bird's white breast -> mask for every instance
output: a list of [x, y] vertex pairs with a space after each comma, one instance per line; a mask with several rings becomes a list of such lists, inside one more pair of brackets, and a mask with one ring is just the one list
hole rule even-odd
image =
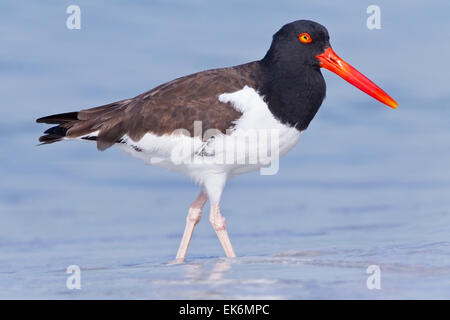
[[237, 110], [241, 111], [243, 115], [235, 123], [235, 127], [236, 131], [241, 130], [258, 130], [261, 132], [268, 131], [277, 132], [279, 136], [279, 147], [280, 155], [284, 155], [295, 146], [299, 139], [301, 134], [301, 132], [294, 128], [284, 124], [274, 117], [264, 99], [251, 87], [246, 86], [242, 89], [232, 93], [225, 93], [219, 96], [219, 101], [231, 103]]

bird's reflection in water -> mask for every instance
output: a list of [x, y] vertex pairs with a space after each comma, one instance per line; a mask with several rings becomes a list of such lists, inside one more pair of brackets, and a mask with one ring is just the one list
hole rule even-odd
[[231, 269], [231, 265], [229, 261], [225, 260], [226, 261], [221, 261], [217, 262], [214, 264], [211, 272], [208, 278], [208, 280], [213, 280], [215, 281], [220, 280], [224, 280], [224, 275], [225, 275], [227, 271]]
[[222, 259], [215, 262], [210, 269], [208, 262], [203, 263], [189, 264], [185, 266], [186, 273], [185, 275], [186, 279], [193, 281], [199, 282], [207, 282], [212, 281], [216, 283], [221, 282], [221, 280], [226, 280], [225, 276], [227, 271], [231, 269], [231, 264], [229, 260]]
[[[201, 261], [183, 266], [183, 279], [180, 284], [190, 287], [186, 294], [189, 299], [280, 299], [285, 297], [278, 294], [267, 294], [268, 290], [278, 283], [276, 279], [257, 278], [251, 277], [243, 279], [235, 278], [235, 274], [239, 269], [238, 265], [240, 264], [236, 259], [232, 260], [225, 258], [221, 259], [217, 259]], [[235, 264], [235, 270], [232, 270], [232, 264]]]

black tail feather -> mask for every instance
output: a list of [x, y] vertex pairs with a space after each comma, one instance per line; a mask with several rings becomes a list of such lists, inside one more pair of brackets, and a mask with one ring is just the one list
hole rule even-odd
[[61, 140], [65, 137], [68, 130], [68, 127], [64, 125], [78, 120], [78, 112], [68, 112], [70, 113], [65, 113], [52, 115], [45, 117], [40, 118], [36, 120], [37, 123], [58, 124], [58, 125], [50, 128], [45, 131], [43, 136], [40, 137], [39, 140], [42, 144], [48, 144], [56, 142]]
[[40, 118], [35, 121], [38, 123], [57, 124], [61, 124], [69, 122], [78, 120], [78, 112], [67, 112], [69, 113], [64, 113], [52, 115]]
[[[86, 109], [76, 112], [70, 112], [52, 115], [40, 118], [35, 121], [38, 123], [45, 123], [55, 125], [45, 131], [43, 135], [38, 140], [43, 144], [48, 144], [63, 140], [66, 137], [71, 139], [75, 138], [79, 138], [87, 140], [97, 141], [97, 147], [100, 151], [114, 144], [115, 140], [109, 141], [105, 141], [108, 135], [103, 134], [103, 138], [89, 136], [90, 133], [97, 131], [101, 133], [103, 128], [107, 128], [106, 133], [112, 129], [117, 128], [115, 116], [124, 117], [123, 110], [128, 104], [130, 100], [124, 100], [93, 108]], [[121, 131], [117, 131], [119, 140]]]
[[47, 134], [51, 134], [56, 135], [65, 136], [68, 129], [59, 125], [57, 126], [55, 126], [48, 129], [43, 133]]

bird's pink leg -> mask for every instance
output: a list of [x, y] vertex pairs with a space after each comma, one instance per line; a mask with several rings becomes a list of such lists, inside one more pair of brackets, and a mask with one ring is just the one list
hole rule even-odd
[[202, 190], [196, 199], [189, 208], [188, 214], [186, 218], [186, 224], [184, 232], [176, 257], [176, 262], [184, 262], [186, 254], [193, 232], [195, 225], [200, 221], [201, 217], [201, 212], [203, 207], [207, 200], [206, 194]]
[[226, 222], [225, 218], [221, 215], [219, 205], [211, 203], [210, 222], [213, 227], [224, 250], [227, 257], [236, 257], [236, 255], [230, 241], [228, 234], [226, 230]]

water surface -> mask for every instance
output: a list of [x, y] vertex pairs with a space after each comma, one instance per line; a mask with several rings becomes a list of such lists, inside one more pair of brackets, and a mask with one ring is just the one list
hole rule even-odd
[[[370, 31], [365, 26], [367, 1], [280, 1], [274, 2], [242, 1], [127, 1], [80, 1], [83, 29], [70, 31], [65, 26], [67, 1], [4, 1], [0, 6], [2, 48], [0, 52], [1, 111], [0, 126], [0, 298], [93, 298], [218, 299], [227, 298], [310, 299], [450, 298], [450, 151], [448, 65], [439, 61], [450, 54], [450, 44], [441, 37], [450, 30], [447, 1], [431, 1], [421, 4], [407, 1], [379, 2], [382, 12], [382, 30]], [[272, 176], [249, 174], [230, 181], [224, 193], [222, 207], [238, 258], [227, 260], [206, 218], [197, 226], [185, 264], [170, 266], [183, 230], [188, 206], [199, 190], [184, 176], [145, 165], [115, 149], [99, 153], [91, 143], [71, 142], [35, 147], [44, 127], [33, 122], [37, 117], [95, 106], [134, 96], [174, 77], [210, 68], [233, 65], [262, 58], [270, 43], [271, 36], [283, 23], [302, 18], [317, 20], [328, 27], [335, 51], [377, 82], [401, 103], [396, 112], [367, 97], [334, 75], [324, 72], [328, 87], [327, 97], [320, 111], [296, 147], [281, 161], [279, 174]], [[65, 268], [75, 264], [82, 268], [82, 290], [67, 290]], [[381, 270], [381, 290], [367, 290], [367, 266], [378, 265]]]

